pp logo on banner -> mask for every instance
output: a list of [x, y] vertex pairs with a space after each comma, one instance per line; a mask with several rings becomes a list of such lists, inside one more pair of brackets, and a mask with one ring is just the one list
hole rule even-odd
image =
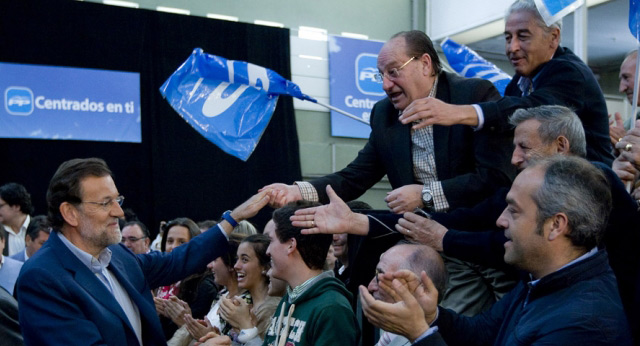
[[358, 90], [362, 93], [367, 95], [384, 96], [385, 94], [382, 88], [382, 83], [377, 82], [375, 79], [375, 74], [378, 73], [377, 64], [377, 54], [362, 53], [356, 58], [355, 65], [355, 69], [356, 83]]
[[22, 87], [17, 87], [13, 86], [6, 89], [5, 92], [5, 108], [9, 114], [16, 115], [25, 116], [29, 115], [33, 112], [34, 108], [34, 100], [33, 93], [30, 88]]

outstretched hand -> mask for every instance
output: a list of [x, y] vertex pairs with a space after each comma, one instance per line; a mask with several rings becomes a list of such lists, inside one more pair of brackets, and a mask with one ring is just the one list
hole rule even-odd
[[290, 218], [294, 227], [304, 228], [301, 234], [339, 234], [344, 233], [364, 235], [368, 234], [368, 218], [364, 215], [352, 212], [345, 202], [337, 195], [330, 185], [327, 185], [326, 191], [330, 201], [328, 205], [302, 209], [297, 210]]
[[254, 216], [269, 202], [271, 190], [267, 189], [259, 192], [251, 197], [233, 210], [231, 214], [231, 217], [238, 222], [244, 220], [248, 219]]
[[275, 183], [273, 184], [267, 185], [260, 189], [259, 192], [266, 190], [271, 190], [270, 195], [270, 200], [269, 205], [274, 208], [279, 208], [289, 203], [294, 201], [301, 200], [302, 196], [299, 187], [295, 185], [288, 185], [281, 183]]

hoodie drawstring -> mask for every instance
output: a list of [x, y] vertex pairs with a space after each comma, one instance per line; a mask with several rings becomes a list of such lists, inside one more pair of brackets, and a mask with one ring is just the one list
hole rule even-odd
[[[295, 309], [295, 304], [292, 304], [289, 309], [283, 333], [279, 334], [278, 336], [276, 345], [279, 346], [284, 346], [288, 337], [289, 330], [290, 326], [291, 317]], [[283, 307], [281, 311], [281, 316], [279, 317], [282, 317], [282, 313], [284, 312], [284, 304]], [[284, 336], [284, 338], [280, 339], [281, 336]], [[280, 325], [280, 323], [277, 324]]]

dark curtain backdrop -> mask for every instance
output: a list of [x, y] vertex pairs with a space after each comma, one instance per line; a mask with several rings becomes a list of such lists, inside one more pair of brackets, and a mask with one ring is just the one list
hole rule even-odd
[[[218, 219], [223, 211], [237, 206], [264, 185], [274, 182], [290, 183], [301, 177], [298, 141], [291, 97], [281, 97], [270, 123], [252, 156], [245, 162], [230, 156], [202, 137], [177, 115], [159, 93], [158, 88], [190, 54], [194, 47], [202, 47], [205, 52], [236, 60], [248, 61], [271, 69], [290, 79], [289, 30], [143, 10], [72, 1], [43, 1], [1, 0], [0, 5], [0, 62], [10, 62], [140, 72], [142, 121], [142, 144], [83, 141], [0, 139], [0, 185], [12, 181], [23, 184], [30, 191], [37, 214], [46, 213], [45, 193], [50, 179], [60, 163], [71, 158], [98, 157], [105, 159], [114, 173], [117, 188], [126, 198], [124, 207], [131, 208], [156, 234], [159, 221], [185, 216], [195, 220]], [[267, 207], [251, 222], [262, 228], [273, 210]]]

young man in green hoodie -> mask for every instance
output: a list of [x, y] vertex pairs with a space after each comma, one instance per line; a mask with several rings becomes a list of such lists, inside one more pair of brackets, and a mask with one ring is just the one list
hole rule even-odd
[[287, 292], [280, 302], [267, 330], [263, 346], [332, 345], [356, 345], [359, 339], [359, 332], [356, 319], [350, 304], [351, 295], [340, 281], [334, 277], [332, 272], [322, 272], [328, 250], [332, 240], [332, 235], [323, 234], [311, 235], [301, 235], [301, 228], [291, 226], [290, 218], [296, 210], [318, 205], [317, 203], [297, 200], [275, 211], [272, 219], [265, 228], [265, 233], [269, 236], [271, 241], [266, 253], [271, 256], [272, 272], [273, 277], [283, 280], [289, 285]]

